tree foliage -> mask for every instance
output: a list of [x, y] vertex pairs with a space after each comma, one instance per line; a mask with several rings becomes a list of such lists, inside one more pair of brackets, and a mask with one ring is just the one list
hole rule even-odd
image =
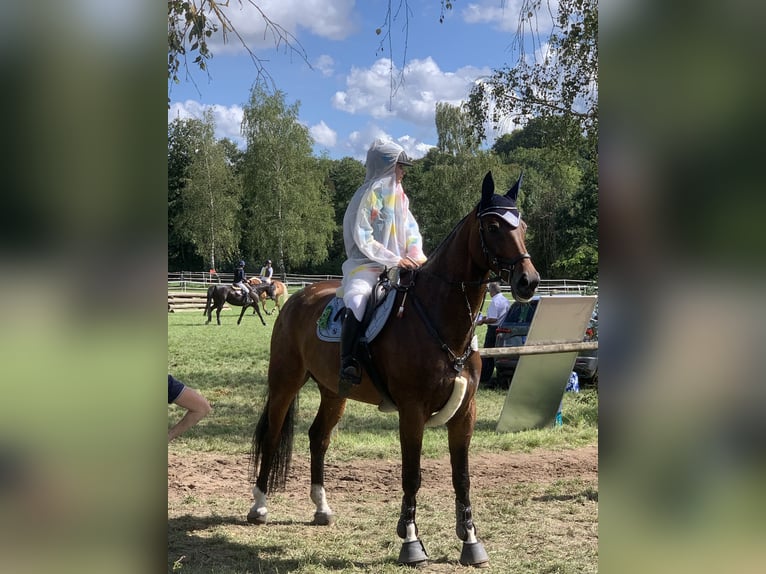
[[252, 88], [249, 101], [245, 107], [242, 131], [247, 143], [243, 164], [245, 198], [242, 224], [245, 235], [242, 246], [244, 255], [258, 260], [273, 259], [282, 274], [301, 265], [321, 263], [326, 259], [334, 225], [333, 208], [325, 185], [326, 175], [312, 153], [313, 141], [306, 127], [298, 121], [299, 103], [287, 106], [284, 93], [277, 91], [270, 93], [262, 83], [257, 82]]
[[[470, 94], [468, 106], [480, 138], [485, 139], [484, 125], [487, 120], [496, 122], [510, 116], [520, 121], [532, 117], [560, 116], [572, 119], [579, 124], [581, 132], [595, 139], [598, 128], [598, 92], [597, 88], [598, 70], [598, 0], [560, 0], [557, 5], [557, 12], [554, 16], [552, 32], [547, 39], [539, 35], [539, 24], [548, 13], [550, 5], [540, 0], [522, 0], [519, 18], [519, 27], [512, 46], [516, 59], [514, 63], [494, 71], [490, 78], [476, 85]], [[534, 49], [543, 51], [542, 55], [528, 53], [526, 41], [531, 37]]]
[[186, 152], [189, 156], [184, 184], [179, 191], [179, 197], [182, 207], [173, 219], [174, 228], [179, 235], [190, 242], [201, 257], [215, 269], [218, 260], [232, 257], [237, 253], [239, 237], [237, 215], [240, 205], [241, 185], [226, 157], [226, 146], [214, 139], [215, 126], [212, 113], [209, 109], [202, 120], [195, 124]]
[[346, 209], [354, 193], [364, 181], [366, 170], [363, 163], [350, 157], [346, 157], [339, 160], [324, 160], [327, 177], [326, 186], [332, 198], [332, 203], [335, 215], [333, 235], [331, 244], [328, 249], [328, 259], [321, 265], [316, 268], [316, 273], [337, 274], [346, 257], [343, 235], [343, 221]]
[[190, 178], [189, 169], [196, 144], [201, 138], [202, 130], [202, 121], [197, 119], [177, 119], [168, 124], [168, 270], [200, 269], [205, 265], [204, 261], [196, 252], [194, 245], [183, 236], [176, 228], [176, 222], [183, 209], [181, 194]]
[[480, 143], [476, 136], [471, 123], [471, 119], [461, 106], [454, 106], [446, 102], [437, 102], [435, 108], [435, 120], [437, 132], [437, 148], [442, 153], [454, 156], [465, 154], [474, 154], [479, 148]]

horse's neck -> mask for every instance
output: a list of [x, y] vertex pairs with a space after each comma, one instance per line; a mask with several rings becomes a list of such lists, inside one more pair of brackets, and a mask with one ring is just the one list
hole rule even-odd
[[416, 281], [418, 298], [427, 303], [426, 309], [431, 319], [445, 339], [450, 338], [453, 344], [460, 345], [473, 331], [473, 323], [483, 301], [486, 290], [486, 280], [490, 271], [479, 268], [473, 260], [470, 252], [471, 238], [471, 231], [469, 227], [472, 218], [468, 217], [438, 248], [423, 267]]

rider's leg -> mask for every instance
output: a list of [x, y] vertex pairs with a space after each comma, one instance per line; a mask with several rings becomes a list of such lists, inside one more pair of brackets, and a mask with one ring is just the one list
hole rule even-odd
[[348, 298], [346, 311], [344, 316], [340, 334], [340, 371], [341, 385], [358, 385], [362, 378], [362, 370], [356, 358], [356, 350], [361, 329], [361, 322], [359, 318], [364, 312], [364, 297], [361, 293]]

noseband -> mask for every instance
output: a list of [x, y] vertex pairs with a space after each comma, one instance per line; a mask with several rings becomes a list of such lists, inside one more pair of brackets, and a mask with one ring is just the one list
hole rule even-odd
[[[526, 252], [520, 254], [516, 257], [512, 259], [502, 258], [491, 252], [487, 246], [484, 236], [484, 229], [481, 220], [481, 216], [478, 217], [479, 223], [480, 239], [482, 251], [484, 255], [489, 263], [491, 269], [497, 273], [500, 278], [509, 283], [514, 269], [517, 264], [525, 259], [531, 259], [530, 254]], [[502, 276], [507, 273], [507, 280]]]

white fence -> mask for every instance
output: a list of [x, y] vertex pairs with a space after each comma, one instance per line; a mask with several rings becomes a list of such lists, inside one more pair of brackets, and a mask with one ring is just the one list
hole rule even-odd
[[[168, 290], [186, 292], [184, 291], [206, 290], [210, 284], [232, 284], [234, 273], [221, 273], [195, 272], [181, 271], [183, 272], [168, 273]], [[537, 290], [538, 295], [565, 294], [589, 295], [598, 293], [598, 285], [596, 281], [561, 279], [542, 279]], [[292, 290], [297, 289], [318, 281], [332, 279], [341, 279], [341, 275], [307, 275], [289, 274], [284, 276], [275, 275], [275, 279], [281, 280]], [[509, 289], [508, 285], [502, 285], [500, 289], [506, 293]]]

